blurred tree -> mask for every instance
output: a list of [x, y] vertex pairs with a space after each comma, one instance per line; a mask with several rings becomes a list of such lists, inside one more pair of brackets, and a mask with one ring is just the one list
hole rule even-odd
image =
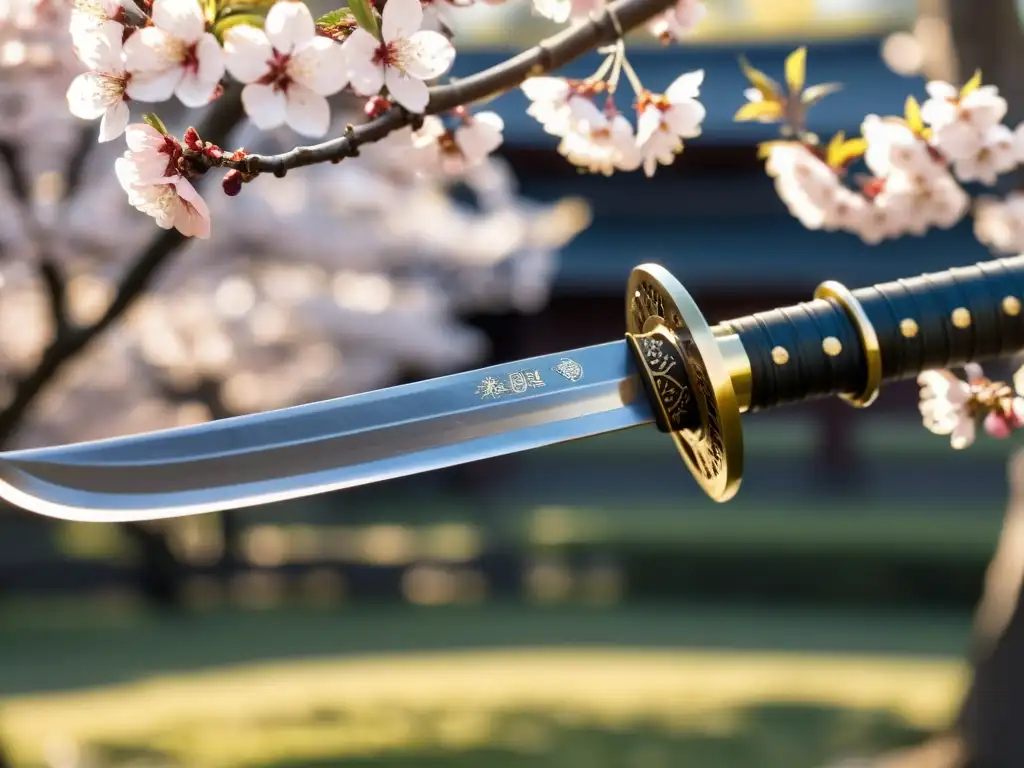
[[[97, 144], [95, 130], [69, 115], [64, 93], [80, 70], [67, 33], [70, 3], [28, 0], [0, 5], [0, 442], [10, 448], [101, 438], [288, 406], [377, 388], [404, 377], [443, 374], [478, 361], [488, 346], [487, 336], [461, 319], [469, 312], [532, 312], [545, 304], [558, 249], [586, 225], [589, 214], [582, 204], [569, 200], [541, 206], [520, 198], [508, 168], [497, 158], [460, 179], [427, 180], [414, 177], [382, 144], [367, 148], [359, 160], [311, 168], [268, 183], [255, 183], [233, 198], [206, 190], [216, 224], [209, 241], [186, 240], [173, 230], [153, 232], [152, 220], [129, 206], [111, 167], [123, 143]], [[238, 94], [231, 91], [208, 108], [198, 129], [206, 140], [256, 151], [279, 152], [295, 144], [290, 132], [260, 133], [243, 121]], [[142, 555], [141, 583], [155, 603], [174, 604], [177, 594], [175, 556], [159, 526], [130, 526]], [[352, 103], [335, 108], [336, 136], [362, 105]], [[231, 515], [224, 515], [224, 563], [231, 567]], [[457, 180], [474, 194], [469, 204], [452, 193]], [[161, 115], [179, 135], [184, 129], [167, 110]]]

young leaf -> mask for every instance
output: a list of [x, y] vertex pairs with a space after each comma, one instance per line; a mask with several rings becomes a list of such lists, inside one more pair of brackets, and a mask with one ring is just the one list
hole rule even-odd
[[980, 69], [977, 69], [972, 78], [961, 88], [960, 97], [962, 99], [979, 88], [982, 84], [982, 73]]
[[256, 14], [246, 13], [238, 13], [221, 19], [213, 26], [213, 32], [219, 42], [224, 43], [224, 36], [228, 30], [236, 26], [243, 25], [247, 25], [262, 29], [264, 22], [264, 17]]
[[166, 137], [168, 132], [165, 126], [159, 117], [154, 113], [145, 113], [142, 118], [145, 123]]
[[908, 125], [915, 135], [920, 135], [925, 127], [921, 115], [920, 106], [917, 100], [913, 96], [909, 96], [905, 103], [905, 119]]
[[843, 168], [851, 162], [864, 155], [867, 149], [867, 141], [862, 138], [845, 139], [844, 132], [839, 132], [833, 137], [828, 146], [826, 156], [828, 165], [835, 169]]
[[375, 12], [369, 0], [349, 0], [349, 7], [359, 26], [379, 40], [382, 39]]
[[811, 107], [827, 96], [842, 89], [842, 84], [834, 82], [814, 85], [809, 87], [803, 92], [801, 100], [805, 107]]
[[806, 67], [807, 51], [806, 47], [800, 47], [791, 53], [785, 60], [785, 78], [790, 94], [796, 94], [802, 91], [806, 83]]
[[339, 8], [328, 13], [317, 19], [316, 24], [320, 27], [331, 27], [348, 20], [354, 20], [354, 12], [349, 8]]
[[749, 102], [743, 105], [736, 113], [733, 118], [735, 122], [753, 122], [770, 123], [777, 122], [784, 117], [784, 106], [780, 101], [774, 100], [765, 100], [767, 101]]
[[748, 81], [762, 94], [764, 101], [782, 101], [782, 96], [781, 88], [778, 83], [764, 73], [751, 66], [745, 57], [740, 56], [740, 65], [743, 72]]

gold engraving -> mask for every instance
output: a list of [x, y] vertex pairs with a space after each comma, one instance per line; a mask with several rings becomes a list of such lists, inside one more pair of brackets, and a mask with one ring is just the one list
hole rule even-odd
[[900, 323], [900, 333], [906, 338], [915, 338], [919, 331], [919, 327], [916, 321], [911, 318], [905, 318]]
[[960, 329], [967, 329], [971, 324], [971, 314], [965, 307], [957, 307], [951, 314], [951, 319], [954, 326]]
[[842, 344], [836, 337], [828, 336], [822, 342], [822, 348], [825, 353], [830, 356], [836, 356], [840, 354], [842, 350]]
[[1021, 301], [1016, 297], [1008, 294], [1002, 301], [1002, 308], [1005, 314], [1012, 316], [1017, 316], [1021, 311]]
[[551, 369], [574, 384], [583, 379], [584, 374], [583, 367], [576, 361], [569, 358], [562, 358], [557, 365]]
[[772, 349], [771, 354], [773, 362], [777, 365], [782, 366], [788, 364], [790, 357], [788, 352], [783, 346], [777, 346]]

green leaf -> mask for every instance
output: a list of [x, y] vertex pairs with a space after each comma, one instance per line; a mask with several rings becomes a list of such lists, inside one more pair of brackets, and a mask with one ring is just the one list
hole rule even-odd
[[373, 35], [376, 39], [381, 40], [381, 35], [375, 12], [369, 0], [349, 0], [349, 8], [353, 16], [361, 28]]
[[218, 21], [214, 26], [213, 33], [222, 44], [225, 33], [232, 28], [241, 25], [246, 25], [262, 29], [264, 24], [264, 17], [258, 14], [244, 13], [240, 13], [234, 15], [228, 16]]
[[349, 8], [340, 8], [327, 13], [316, 20], [317, 26], [326, 27], [330, 27], [355, 18], [353, 11]]
[[168, 132], [161, 119], [154, 113], [145, 113], [142, 118], [145, 123], [166, 137]]

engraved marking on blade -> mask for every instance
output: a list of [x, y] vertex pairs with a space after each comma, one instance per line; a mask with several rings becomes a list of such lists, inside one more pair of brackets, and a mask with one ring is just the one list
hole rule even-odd
[[584, 376], [583, 366], [576, 361], [569, 358], [562, 358], [558, 364], [551, 369], [574, 384], [579, 382]]
[[480, 382], [475, 392], [482, 399], [497, 399], [505, 395], [514, 394], [522, 394], [532, 388], [544, 387], [545, 383], [538, 370], [520, 370], [512, 373], [503, 379], [492, 376], [487, 377]]

